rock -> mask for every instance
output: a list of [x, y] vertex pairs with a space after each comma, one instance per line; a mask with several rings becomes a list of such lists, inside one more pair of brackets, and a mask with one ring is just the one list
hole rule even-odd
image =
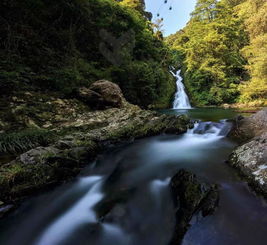
[[267, 108], [264, 109], [249, 117], [237, 117], [235, 121], [234, 127], [230, 133], [230, 137], [240, 142], [244, 142], [256, 136], [260, 136], [262, 133], [267, 132]]
[[54, 125], [50, 122], [46, 122], [43, 126], [43, 128], [46, 128], [44, 129], [52, 127]]
[[184, 170], [180, 170], [171, 180], [170, 185], [176, 210], [176, 221], [175, 230], [170, 244], [175, 245], [180, 244], [185, 234], [189, 227], [189, 224], [194, 214], [201, 212], [204, 217], [205, 216], [212, 214], [218, 206], [219, 196], [218, 190], [216, 185], [212, 185], [205, 183], [201, 181], [193, 174], [189, 172]]
[[267, 197], [267, 132], [259, 136], [255, 137], [250, 141], [236, 148], [231, 155], [229, 163], [240, 171], [242, 175], [246, 177], [246, 178], [255, 190], [261, 192]]
[[97, 149], [97, 145], [95, 149], [93, 149], [89, 147], [75, 147], [71, 149], [68, 153], [68, 155], [69, 157], [78, 161], [80, 161], [85, 162], [90, 160], [94, 157], [95, 157]]
[[74, 143], [73, 139], [67, 140], [69, 139], [61, 139], [63, 140], [59, 140], [56, 144], [56, 147], [62, 150], [72, 148], [70, 147], [75, 147], [75, 143]]
[[[186, 131], [190, 123], [189, 119], [183, 116], [168, 115], [164, 115], [151, 111], [142, 110], [138, 107], [129, 104], [121, 109], [115, 108], [88, 112], [81, 115], [77, 118], [70, 121], [65, 124], [61, 124], [67, 135], [58, 136], [53, 145], [46, 147], [38, 147], [22, 154], [13, 161], [0, 166], [0, 200], [11, 202], [15, 202], [20, 200], [24, 197], [37, 192], [41, 189], [63, 182], [77, 175], [83, 166], [92, 162], [100, 151], [104, 151], [108, 145], [113, 144], [162, 133], [171, 133], [180, 134]], [[110, 202], [108, 201], [106, 206], [110, 207]]]
[[58, 149], [51, 146], [52, 147], [38, 147], [20, 155], [19, 160], [22, 163], [27, 165], [30, 164], [37, 164], [42, 162], [45, 158], [56, 155], [59, 151]]
[[236, 119], [235, 126], [229, 136], [235, 139], [241, 143], [232, 153], [229, 159], [229, 163], [240, 171], [241, 175], [243, 175], [255, 191], [262, 193], [263, 195], [267, 197], [267, 108], [264, 109], [249, 117], [240, 117]]
[[116, 108], [121, 108], [123, 105], [124, 98], [121, 90], [117, 84], [104, 80], [99, 80], [91, 85], [90, 88], [87, 88], [83, 87], [78, 90], [78, 97], [86, 103], [92, 108], [97, 109], [103, 109], [115, 107]]
[[101, 96], [100, 94], [95, 92], [88, 88], [84, 87], [78, 89], [78, 95], [79, 99], [80, 99], [84, 102], [90, 105], [91, 104], [97, 103], [100, 99], [101, 101]]
[[35, 128], [40, 129], [40, 127], [30, 118], [26, 117], [25, 120], [25, 125], [30, 128]]

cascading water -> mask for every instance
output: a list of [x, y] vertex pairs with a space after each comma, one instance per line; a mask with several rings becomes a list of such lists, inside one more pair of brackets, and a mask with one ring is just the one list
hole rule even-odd
[[[224, 163], [235, 145], [225, 137], [231, 128], [231, 122], [216, 117], [215, 122], [207, 121], [197, 121], [192, 128], [182, 135], [163, 135], [140, 140], [103, 155], [93, 165], [89, 166], [78, 180], [23, 204], [18, 212], [0, 223], [0, 244], [11, 245], [71, 245], [75, 244], [84, 245], [149, 245], [167, 245], [172, 238], [175, 226], [175, 215], [176, 209], [173, 203], [173, 197], [170, 189], [171, 177], [181, 169], [186, 169], [208, 182], [218, 184], [220, 193], [220, 206], [213, 216], [203, 219], [201, 215], [191, 220], [191, 225], [181, 245], [198, 244], [214, 244], [218, 245], [233, 244], [251, 244], [260, 245], [266, 243], [267, 207], [249, 191], [247, 187], [236, 175], [233, 169]], [[239, 205], [243, 202], [247, 205]]]
[[173, 104], [173, 109], [190, 109], [192, 108], [188, 97], [185, 91], [185, 88], [183, 83], [182, 82], [182, 77], [180, 76], [181, 70], [178, 70], [176, 74], [173, 73], [173, 74], [177, 79], [176, 83], [177, 89], [177, 93], [176, 91], [175, 98]]

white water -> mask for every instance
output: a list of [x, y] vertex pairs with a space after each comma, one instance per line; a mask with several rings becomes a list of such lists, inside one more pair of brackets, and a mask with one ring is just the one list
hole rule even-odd
[[[218, 122], [197, 122], [193, 129], [189, 129], [184, 135], [176, 136], [159, 136], [144, 140], [129, 146], [118, 153], [114, 152], [106, 157], [95, 165], [97, 171], [93, 172], [94, 176], [81, 177], [77, 182], [53, 194], [40, 199], [31, 214], [20, 216], [23, 220], [22, 226], [17, 219], [14, 224], [14, 229], [7, 233], [9, 242], [0, 242], [0, 244], [11, 245], [88, 245], [151, 245], [168, 245], [173, 232], [175, 221], [175, 212], [169, 185], [171, 176], [181, 169], [186, 169], [209, 181], [220, 185], [221, 197], [220, 207], [214, 216], [191, 222], [192, 226], [182, 245], [197, 244], [214, 244], [218, 245], [233, 244], [243, 244], [264, 244], [266, 221], [266, 209], [242, 186], [230, 169], [223, 163], [233, 146], [230, 142], [224, 139], [231, 125], [226, 120]], [[96, 205], [119, 195], [122, 190], [134, 190], [131, 195], [125, 195], [126, 199], [122, 201], [118, 200], [107, 215], [99, 217]], [[113, 164], [117, 174], [111, 181], [108, 177], [115, 171], [108, 168]], [[254, 215], [244, 216], [244, 213], [251, 213]], [[262, 165], [259, 169], [265, 169], [266, 165]], [[104, 163], [108, 171], [103, 170]], [[239, 203], [248, 203], [240, 207]], [[255, 225], [254, 231], [251, 224]], [[252, 232], [253, 238], [249, 238]]]
[[188, 97], [185, 91], [185, 88], [183, 83], [182, 82], [183, 79], [182, 78], [180, 75], [181, 70], [178, 70], [176, 74], [172, 73], [177, 79], [176, 83], [177, 89], [177, 93], [176, 91], [175, 98], [173, 104], [173, 109], [190, 109], [192, 108]]
[[93, 210], [94, 205], [100, 201], [103, 197], [103, 195], [100, 190], [101, 190], [102, 178], [99, 176], [94, 176], [90, 177], [81, 179], [79, 184], [83, 184], [84, 182], [91, 183], [92, 186], [83, 198], [80, 199], [76, 204], [54, 223], [48, 228], [37, 242], [36, 245], [52, 245], [61, 244], [66, 238], [72, 234], [79, 225], [87, 224], [97, 222], [96, 214]]
[[[82, 186], [91, 185], [87, 193], [58, 219], [47, 228], [35, 244], [38, 245], [56, 245], [65, 244], [66, 240], [81, 226], [95, 223], [95, 224], [99, 222], [95, 212], [92, 208], [103, 199], [104, 195], [101, 190], [103, 182], [103, 178], [99, 176], [92, 176], [90, 177], [86, 177], [80, 178], [77, 186], [81, 188]], [[127, 245], [129, 242], [129, 237], [126, 236], [123, 231], [119, 226], [111, 224], [106, 223], [102, 223], [101, 225], [103, 229], [103, 240], [99, 244], [104, 245], [106, 244], [105, 240], [113, 241], [114, 244], [123, 245]]]
[[158, 201], [161, 194], [162, 189], [167, 188], [170, 183], [171, 178], [166, 178], [168, 179], [162, 180], [157, 179], [152, 181], [150, 185], [150, 187], [152, 194], [156, 197], [157, 201]]

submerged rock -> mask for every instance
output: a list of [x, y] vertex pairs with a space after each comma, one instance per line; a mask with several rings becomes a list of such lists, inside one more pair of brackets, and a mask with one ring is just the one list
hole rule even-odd
[[193, 174], [189, 172], [184, 170], [180, 170], [171, 180], [170, 185], [176, 210], [176, 224], [174, 233], [170, 244], [175, 245], [180, 244], [185, 234], [189, 227], [189, 224], [193, 216], [198, 213], [201, 212], [204, 217], [213, 213], [218, 205], [219, 197], [217, 186], [208, 184], [201, 181]]

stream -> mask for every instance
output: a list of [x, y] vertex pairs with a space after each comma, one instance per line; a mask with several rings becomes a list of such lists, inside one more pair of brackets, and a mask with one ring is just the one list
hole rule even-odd
[[[24, 202], [19, 209], [0, 222], [0, 244], [7, 245], [141, 245], [168, 245], [173, 233], [175, 222], [175, 212], [169, 186], [170, 178], [180, 169], [186, 169], [196, 174], [208, 182], [219, 184], [220, 198], [219, 206], [214, 215], [203, 218], [198, 215], [192, 219], [190, 228], [184, 238], [182, 245], [255, 245], [266, 244], [267, 234], [267, 206], [263, 199], [257, 196], [249, 189], [247, 184], [239, 178], [235, 170], [228, 166], [225, 162], [231, 152], [236, 145], [225, 137], [232, 125], [224, 119], [233, 117], [235, 113], [230, 110], [210, 108], [208, 109], [176, 110], [167, 110], [163, 113], [182, 114], [187, 114], [194, 119], [201, 119], [201, 122], [196, 122], [194, 128], [182, 135], [163, 135], [142, 139], [120, 146], [108, 149], [93, 163], [85, 169], [77, 179], [72, 182], [56, 188], [47, 193], [41, 194]], [[107, 207], [112, 207], [104, 219], [99, 219], [100, 214], [106, 214]]]

